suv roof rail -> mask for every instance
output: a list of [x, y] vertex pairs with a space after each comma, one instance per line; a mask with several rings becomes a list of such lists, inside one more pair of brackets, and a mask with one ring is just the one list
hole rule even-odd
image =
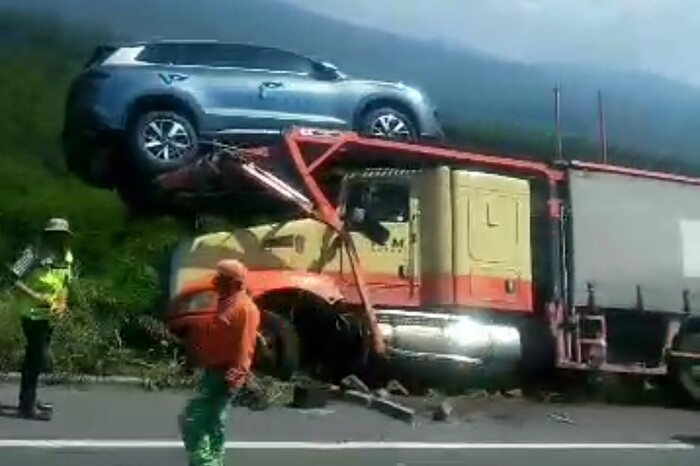
[[157, 38], [143, 40], [127, 41], [105, 44], [118, 47], [130, 47], [163, 44], [179, 44], [183, 45], [192, 44], [216, 44], [236, 46], [237, 45], [255, 47], [260, 49], [275, 50], [291, 53], [300, 56], [308, 58], [314, 61], [325, 61], [318, 57], [312, 57], [288, 48], [266, 44], [262, 44], [249, 41], [236, 41], [212, 39]]

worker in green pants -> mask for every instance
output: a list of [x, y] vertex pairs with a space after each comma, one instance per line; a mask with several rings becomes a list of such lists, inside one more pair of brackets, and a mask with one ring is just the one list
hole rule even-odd
[[200, 393], [187, 404], [182, 420], [181, 427], [184, 442], [191, 466], [223, 466], [223, 460], [225, 452], [225, 425], [227, 417], [227, 407], [230, 397], [229, 388], [224, 378], [218, 372], [205, 370], [199, 386]]
[[252, 380], [251, 367], [256, 346], [258, 329], [260, 322], [260, 311], [248, 294], [245, 287], [247, 270], [238, 260], [224, 260], [218, 263], [215, 283], [219, 296], [216, 317], [192, 329], [187, 337], [186, 343], [195, 360], [204, 370], [199, 389], [199, 394], [188, 402], [180, 419], [180, 427], [190, 466], [223, 466], [225, 451], [225, 425], [228, 403], [242, 394], [255, 401], [255, 407], [259, 409], [266, 407], [264, 391]]

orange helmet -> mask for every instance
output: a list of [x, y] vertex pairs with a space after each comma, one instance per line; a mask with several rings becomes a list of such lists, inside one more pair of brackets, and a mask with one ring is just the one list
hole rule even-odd
[[243, 284], [245, 284], [247, 276], [247, 269], [240, 261], [232, 259], [228, 259], [219, 261], [216, 268], [218, 273], [223, 276], [227, 277], [236, 282]]

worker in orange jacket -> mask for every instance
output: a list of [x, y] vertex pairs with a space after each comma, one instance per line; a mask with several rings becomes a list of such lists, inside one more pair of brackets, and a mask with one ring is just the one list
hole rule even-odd
[[260, 311], [246, 291], [247, 268], [237, 260], [223, 260], [218, 263], [215, 282], [219, 295], [217, 314], [216, 318], [199, 327], [193, 329], [186, 341], [196, 363], [205, 370], [200, 383], [200, 393], [188, 402], [180, 419], [180, 427], [190, 466], [223, 466], [225, 451], [225, 425], [228, 402], [243, 395], [250, 399], [256, 399], [258, 408], [265, 408], [263, 391], [252, 378], [251, 369], [260, 321]]

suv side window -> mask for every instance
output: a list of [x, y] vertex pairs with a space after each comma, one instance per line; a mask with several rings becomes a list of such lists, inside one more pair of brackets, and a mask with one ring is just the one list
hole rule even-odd
[[273, 71], [298, 73], [305, 74], [311, 74], [313, 69], [311, 60], [293, 53], [271, 48], [260, 48], [255, 61], [255, 68]]
[[368, 216], [379, 222], [400, 223], [409, 221], [410, 207], [410, 185], [396, 180], [357, 180], [349, 182], [347, 195], [346, 212], [351, 212], [355, 208], [364, 209]]
[[189, 66], [228, 67], [254, 68], [258, 52], [256, 47], [236, 44], [202, 43], [169, 43], [165, 44], [154, 44], [147, 46], [137, 59], [150, 63]]
[[258, 53], [255, 47], [233, 44], [208, 44], [205, 49], [196, 52], [198, 55], [197, 59], [203, 66], [218, 67], [251, 68], [256, 59]]

